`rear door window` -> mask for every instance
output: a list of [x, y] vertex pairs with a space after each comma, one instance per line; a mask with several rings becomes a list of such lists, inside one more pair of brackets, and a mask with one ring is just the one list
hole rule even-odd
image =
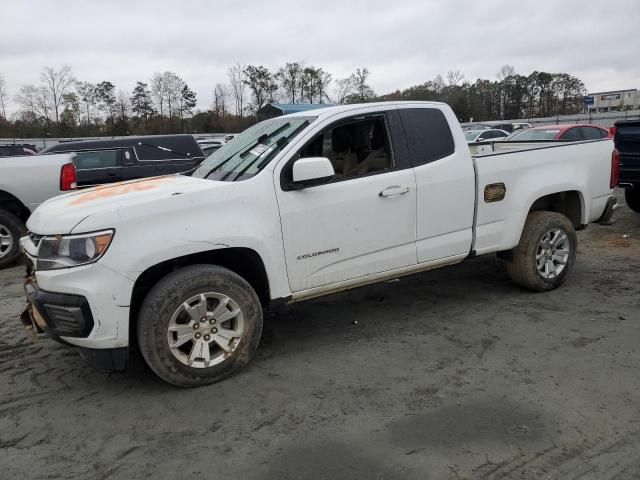
[[599, 129], [595, 127], [581, 127], [582, 133], [585, 140], [589, 140], [605, 138], [606, 134], [604, 131]]
[[577, 141], [582, 140], [581, 134], [580, 133], [580, 129], [577, 127], [573, 127], [575, 128], [570, 128], [570, 129], [563, 133], [560, 139], [562, 140], [569, 141]]
[[114, 168], [120, 166], [120, 150], [100, 150], [96, 151], [88, 151], [76, 152], [73, 161], [78, 170], [87, 170], [105, 168]]
[[453, 154], [455, 150], [453, 138], [447, 121], [442, 111], [432, 108], [412, 108], [398, 110], [402, 121], [407, 141], [410, 157], [414, 167], [435, 161]]

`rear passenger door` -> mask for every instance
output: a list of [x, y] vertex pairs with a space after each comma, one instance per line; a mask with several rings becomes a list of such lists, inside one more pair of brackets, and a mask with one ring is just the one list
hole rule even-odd
[[441, 110], [435, 107], [417, 108], [408, 105], [397, 107], [403, 124], [409, 150], [409, 157], [415, 171], [417, 194], [417, 257], [419, 263], [429, 262], [469, 253], [472, 242], [472, 233], [475, 198], [475, 174], [467, 144], [462, 142], [456, 146], [449, 124], [457, 124], [457, 120], [450, 110]]
[[567, 130], [563, 133], [559, 139], [564, 141], [568, 141], [572, 142], [579, 141], [583, 140], [581, 132], [579, 127], [574, 127]]
[[87, 187], [120, 181], [122, 178], [122, 149], [104, 149], [106, 150], [83, 151], [75, 152], [73, 162], [76, 168], [78, 187]]
[[606, 137], [607, 133], [605, 131], [595, 127], [581, 127], [582, 133], [584, 140], [591, 140], [600, 139]]

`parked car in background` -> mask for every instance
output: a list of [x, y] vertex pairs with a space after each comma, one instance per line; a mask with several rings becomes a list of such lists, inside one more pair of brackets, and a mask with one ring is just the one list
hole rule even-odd
[[463, 131], [481, 130], [488, 129], [496, 129], [503, 130], [510, 133], [514, 131], [529, 128], [532, 126], [529, 123], [523, 122], [490, 121], [486, 122], [478, 123], [471, 122], [461, 124]]
[[503, 130], [497, 129], [488, 129], [479, 131], [473, 130], [463, 132], [465, 133], [465, 137], [468, 143], [472, 143], [502, 139], [507, 137], [510, 133]]
[[566, 124], [562, 125], [554, 125], [535, 127], [515, 131], [506, 139], [510, 141], [532, 141], [541, 140], [546, 141], [550, 140], [571, 141], [593, 140], [611, 137], [609, 130], [598, 126], [586, 124]]
[[35, 145], [29, 144], [5, 144], [0, 146], [0, 157], [32, 155], [37, 153], [37, 149]]
[[209, 139], [201, 139], [197, 141], [205, 157], [208, 157], [212, 153], [222, 147], [224, 140], [222, 139], [217, 140]]
[[71, 152], [76, 153], [73, 160], [77, 169], [78, 187], [84, 187], [135, 179], [184, 172], [197, 166], [206, 156], [192, 135], [163, 135], [161, 136], [145, 136], [65, 142], [59, 143], [41, 151], [41, 155], [53, 153]]
[[[254, 125], [205, 160], [189, 174], [147, 179], [78, 192], [44, 202], [28, 220], [30, 234], [21, 238], [29, 273], [25, 286], [29, 306], [20, 318], [31, 328], [79, 349], [86, 361], [103, 370], [125, 369], [131, 347], [137, 345], [150, 368], [165, 381], [183, 387], [207, 384], [229, 376], [248, 363], [260, 342], [264, 306], [302, 301], [459, 262], [478, 255], [498, 253], [514, 282], [533, 291], [547, 291], [561, 286], [573, 267], [578, 247], [576, 231], [592, 222], [608, 220], [613, 213], [617, 168], [613, 141], [520, 145], [519, 151], [499, 151], [500, 145], [515, 146], [509, 142], [489, 142], [490, 153], [473, 156], [453, 111], [446, 104], [431, 102], [384, 102], [330, 107], [273, 118]], [[443, 201], [454, 193], [455, 201]]]
[[640, 120], [624, 120], [615, 123], [614, 132], [614, 142], [620, 156], [620, 186], [625, 188], [625, 197], [627, 205], [636, 212], [640, 212]]
[[58, 154], [45, 157], [31, 155], [24, 157], [0, 157], [0, 268], [12, 265], [20, 254], [18, 246], [19, 239], [25, 232], [25, 224], [31, 213], [39, 204], [52, 197], [76, 188], [76, 174], [71, 154]]

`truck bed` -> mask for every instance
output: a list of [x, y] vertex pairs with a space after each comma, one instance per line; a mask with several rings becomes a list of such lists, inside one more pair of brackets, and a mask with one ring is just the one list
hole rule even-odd
[[[596, 221], [602, 215], [610, 194], [611, 157], [614, 147], [612, 139], [575, 142], [495, 142], [481, 146], [481, 152], [474, 153], [473, 160], [477, 175], [477, 205], [474, 249], [478, 254], [511, 249], [518, 243], [527, 214], [537, 199], [560, 192], [574, 193], [573, 200], [579, 213], [574, 221], [577, 227]], [[505, 185], [506, 193], [503, 201], [485, 200], [485, 189], [488, 185]]]

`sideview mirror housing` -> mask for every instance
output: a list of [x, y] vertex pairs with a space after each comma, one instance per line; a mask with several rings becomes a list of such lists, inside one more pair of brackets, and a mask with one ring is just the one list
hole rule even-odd
[[331, 179], [335, 174], [333, 166], [328, 158], [324, 157], [310, 157], [308, 158], [302, 158], [296, 161], [293, 165], [293, 181], [290, 185], [291, 189], [300, 189], [309, 187], [323, 183]]

